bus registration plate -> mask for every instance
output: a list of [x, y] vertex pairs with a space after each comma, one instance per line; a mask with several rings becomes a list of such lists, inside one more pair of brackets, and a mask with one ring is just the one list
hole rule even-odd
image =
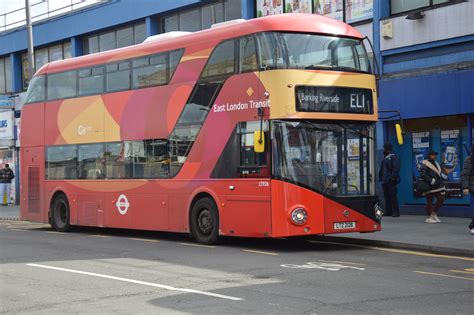
[[356, 227], [356, 222], [338, 222], [334, 223], [334, 228], [335, 230], [348, 229], [355, 229]]

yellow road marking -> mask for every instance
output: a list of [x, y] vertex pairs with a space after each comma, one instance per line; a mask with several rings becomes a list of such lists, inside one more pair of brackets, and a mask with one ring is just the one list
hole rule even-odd
[[21, 229], [14, 229], [12, 228], [8, 230], [13, 231], [25, 231], [27, 230]]
[[366, 266], [366, 264], [358, 263], [349, 262], [339, 261], [335, 261], [323, 260], [319, 260], [317, 261], [324, 262], [330, 262], [335, 263], [350, 264], [355, 265]]
[[151, 242], [160, 242], [157, 240], [150, 239], [138, 238], [130, 238], [128, 239], [140, 241]]
[[262, 251], [250, 250], [242, 250], [245, 252], [260, 254], [275, 256], [280, 255], [276, 253]]
[[474, 272], [474, 268], [466, 268], [463, 270], [470, 272]]
[[389, 252], [403, 254], [422, 256], [440, 258], [453, 259], [469, 261], [474, 261], [474, 258], [458, 256], [445, 255], [439, 254], [435, 254], [424, 252], [415, 251], [389, 248], [381, 247], [369, 246], [353, 244], [342, 243], [332, 242], [318, 241], [310, 240], [307, 242], [313, 243], [328, 244], [332, 244], [342, 246], [346, 246], [360, 248], [370, 249]]
[[198, 247], [211, 248], [215, 248], [215, 246], [209, 245], [198, 244], [190, 243], [179, 243], [182, 245], [187, 246]]
[[474, 272], [470, 271], [453, 270], [448, 270], [451, 272], [458, 273], [469, 274], [474, 275]]
[[48, 231], [45, 233], [52, 234], [66, 234], [68, 233], [62, 232], [52, 231]]
[[474, 278], [470, 278], [457, 276], [441, 274], [428, 272], [418, 271], [414, 271], [415, 273], [431, 275], [437, 276], [446, 277], [454, 278], [467, 280], [474, 281]]

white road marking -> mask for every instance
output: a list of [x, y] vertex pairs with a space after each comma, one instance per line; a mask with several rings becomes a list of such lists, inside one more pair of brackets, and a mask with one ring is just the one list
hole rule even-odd
[[54, 270], [79, 274], [97, 277], [131, 283], [144, 285], [158, 288], [171, 291], [176, 291], [204, 295], [218, 298], [231, 300], [236, 301], [241, 301], [245, 299], [236, 297], [230, 296], [214, 293], [209, 292], [183, 288], [177, 288], [170, 286], [154, 283], [125, 278], [118, 277], [101, 274], [88, 272], [77, 270], [69, 269], [31, 263], [29, 262], [28, 266]]
[[281, 267], [299, 269], [321, 269], [331, 271], [339, 271], [342, 269], [351, 269], [360, 270], [362, 271], [366, 269], [364, 268], [351, 266], [347, 266], [339, 264], [334, 263], [316, 262], [307, 262], [307, 263], [303, 265], [289, 264], [284, 264], [280, 265]]
[[329, 244], [348, 247], [361, 248], [370, 249], [389, 252], [401, 254], [413, 255], [420, 256], [440, 258], [453, 259], [469, 261], [474, 261], [474, 258], [458, 256], [445, 255], [439, 254], [431, 254], [431, 253], [408, 250], [390, 248], [382, 247], [371, 246], [361, 245], [346, 243], [342, 243], [326, 241], [322, 241], [308, 240], [307, 242], [311, 243], [320, 244]]
[[351, 262], [337, 261], [321, 260], [317, 260], [320, 262], [338, 263], [344, 264], [355, 265], [365, 266], [367, 264], [357, 263]]
[[267, 252], [263, 251], [249, 250], [242, 250], [245, 252], [260, 254], [269, 255], [276, 256], [280, 255], [277, 253]]

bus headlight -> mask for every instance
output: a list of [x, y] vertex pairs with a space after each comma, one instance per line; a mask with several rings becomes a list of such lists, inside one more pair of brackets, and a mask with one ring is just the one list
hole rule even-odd
[[374, 210], [376, 219], [380, 221], [382, 219], [383, 215], [383, 210], [380, 204], [378, 203], [376, 203], [374, 207]]
[[302, 225], [306, 223], [308, 218], [308, 214], [306, 210], [304, 208], [298, 207], [291, 212], [291, 219], [294, 224], [298, 225]]

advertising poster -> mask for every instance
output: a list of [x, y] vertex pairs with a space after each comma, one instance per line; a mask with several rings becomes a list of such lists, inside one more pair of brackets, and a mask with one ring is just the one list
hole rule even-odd
[[446, 172], [448, 176], [448, 180], [446, 182], [447, 193], [447, 197], [456, 198], [462, 198], [462, 195], [460, 179], [460, 174], [462, 161], [459, 160], [460, 154], [460, 141], [459, 137], [460, 131], [456, 129], [454, 130], [441, 130], [441, 165], [442, 169]]
[[6, 110], [8, 111], [0, 112], [0, 139], [2, 139], [9, 140], [14, 139], [14, 112], [11, 110]]
[[413, 161], [413, 187], [415, 187], [416, 180], [419, 176], [419, 169], [422, 163], [422, 161], [426, 159], [430, 148], [430, 132], [417, 132], [412, 134], [412, 139]]
[[312, 5], [311, 0], [286, 0], [285, 3], [285, 13], [312, 13]]
[[278, 14], [282, 14], [283, 12], [283, 1], [285, 0], [257, 0], [256, 7], [256, 12], [257, 17], [261, 17], [271, 15]]
[[360, 147], [361, 149], [359, 137], [353, 139], [348, 139], [347, 148], [348, 157], [347, 166], [347, 188], [348, 194], [357, 194], [360, 190]]
[[330, 17], [336, 19], [343, 21], [343, 0], [313, 0], [314, 9], [314, 13]]
[[373, 0], [345, 0], [346, 12], [346, 23], [350, 23], [364, 20], [373, 18]]

